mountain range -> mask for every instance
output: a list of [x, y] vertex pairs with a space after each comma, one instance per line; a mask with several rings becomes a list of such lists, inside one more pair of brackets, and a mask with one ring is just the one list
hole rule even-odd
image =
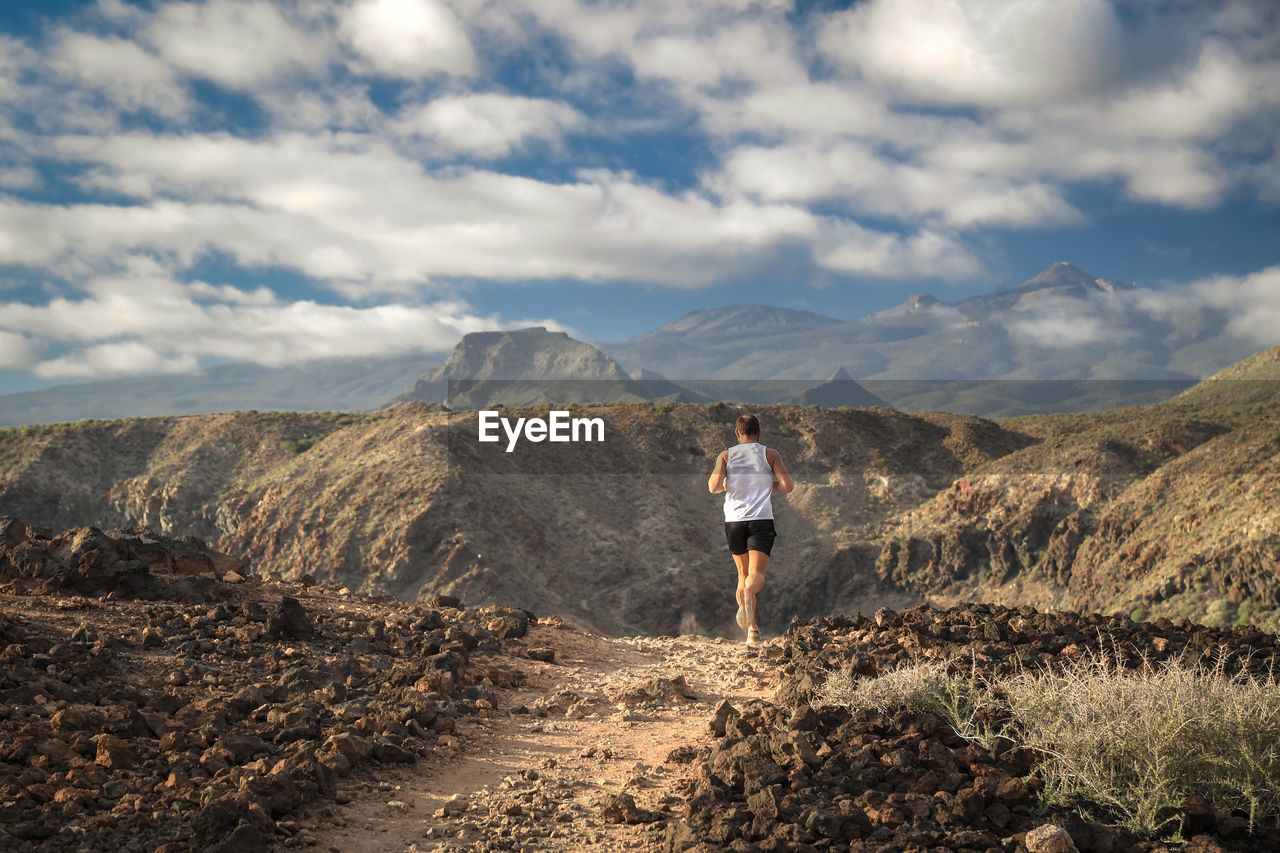
[[248, 363], [231, 363], [214, 366], [193, 374], [152, 375], [58, 386], [41, 390], [0, 395], [0, 426], [5, 426], [174, 414], [195, 414], [254, 410], [315, 411], [319, 410], [366, 411], [382, 407], [421, 374], [424, 361], [444, 357], [443, 353], [417, 353], [392, 357], [320, 359], [297, 365], [274, 368]]
[[[477, 440], [477, 413], [410, 401], [367, 414], [248, 412], [0, 429], [0, 513], [57, 530], [88, 524], [198, 536], [261, 572], [316, 579], [413, 601], [450, 593], [475, 603], [513, 603], [606, 633], [733, 632], [732, 570], [724, 544], [720, 500], [706, 492], [706, 477], [741, 408], [727, 404], [633, 403], [569, 406], [575, 415], [604, 421], [605, 440], [578, 444], [523, 444], [514, 454]], [[758, 407], [766, 443], [782, 454], [799, 485], [774, 505], [780, 533], [761, 620], [776, 632], [790, 619], [930, 601], [974, 600], [1280, 626], [1280, 402], [1277, 346], [1164, 403], [1085, 414], [1038, 415], [997, 421], [946, 412], [905, 413], [886, 408]], [[545, 418], [548, 407], [525, 407], [511, 414]]]
[[905, 411], [943, 409], [992, 416], [1091, 410], [1164, 400], [1256, 350], [1254, 342], [1233, 333], [1227, 313], [1206, 304], [1170, 307], [1123, 283], [1091, 276], [1068, 262], [1058, 262], [1017, 287], [948, 303], [928, 294], [913, 294], [902, 305], [852, 320], [762, 305], [735, 305], [696, 311], [631, 339], [592, 345], [543, 329], [475, 333], [465, 337], [452, 354], [413, 354], [384, 358], [319, 360], [304, 365], [274, 369], [245, 364], [220, 365], [192, 375], [138, 377], [0, 396], [0, 426], [154, 414], [180, 414], [248, 409], [369, 411], [396, 401], [427, 400], [463, 408], [497, 404], [518, 405], [556, 399], [567, 402], [657, 400], [840, 405], [890, 405]]
[[736, 306], [692, 313], [641, 336], [600, 347], [626, 367], [646, 366], [676, 381], [683, 379], [809, 379], [828, 376], [839, 365], [859, 380], [1164, 380], [1194, 382], [1251, 353], [1257, 346], [1228, 332], [1228, 318], [1201, 307], [1175, 313], [1138, 298], [1136, 289], [1116, 281], [1095, 278], [1067, 262], [1058, 262], [1019, 286], [950, 303], [928, 294], [913, 294], [902, 305], [849, 321], [779, 308]]

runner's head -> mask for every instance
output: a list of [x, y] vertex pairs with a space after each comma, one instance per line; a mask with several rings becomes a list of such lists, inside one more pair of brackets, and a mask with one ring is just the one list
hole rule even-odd
[[739, 416], [735, 424], [735, 433], [745, 438], [753, 439], [759, 437], [761, 430], [758, 418], [752, 414], [745, 414]]

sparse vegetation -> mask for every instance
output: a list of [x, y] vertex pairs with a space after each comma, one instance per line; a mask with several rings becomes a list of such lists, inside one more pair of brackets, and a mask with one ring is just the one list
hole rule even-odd
[[[1100, 808], [1131, 831], [1147, 836], [1177, 836], [1179, 810], [1190, 795], [1248, 814], [1251, 826], [1264, 822], [1280, 825], [1280, 684], [1245, 672], [1233, 673], [1222, 655], [1208, 668], [1173, 660], [1158, 664], [1146, 661], [1127, 669], [1116, 656], [1101, 655], [1057, 671], [1028, 671], [996, 681], [953, 673], [942, 663], [921, 663], [867, 679], [855, 679], [843, 672], [831, 673], [820, 694], [825, 704], [885, 714], [900, 710], [933, 713], [966, 738], [986, 743], [996, 734], [1044, 756], [1036, 770], [1045, 782], [1044, 801]], [[982, 721], [992, 719], [1004, 721], [995, 730]]]
[[285, 444], [293, 453], [298, 454], [302, 453], [310, 449], [316, 444], [323, 439], [324, 436], [307, 435], [296, 439], [285, 440]]
[[993, 733], [979, 720], [980, 711], [992, 702], [987, 685], [975, 672], [962, 676], [949, 671], [945, 662], [931, 662], [905, 666], [869, 679], [855, 679], [843, 672], [832, 673], [821, 688], [820, 699], [823, 704], [844, 707], [853, 713], [872, 711], [880, 715], [888, 715], [898, 711], [935, 714], [963, 737], [981, 743], [989, 743]]

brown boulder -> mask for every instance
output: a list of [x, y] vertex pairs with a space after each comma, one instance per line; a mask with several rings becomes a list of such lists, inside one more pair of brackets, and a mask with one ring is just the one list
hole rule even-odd
[[95, 762], [99, 765], [111, 770], [120, 770], [132, 767], [136, 757], [132, 745], [127, 741], [109, 734], [104, 734], [98, 738]]
[[1080, 853], [1068, 832], [1061, 827], [1051, 824], [1046, 824], [1028, 831], [1023, 842], [1029, 853]]

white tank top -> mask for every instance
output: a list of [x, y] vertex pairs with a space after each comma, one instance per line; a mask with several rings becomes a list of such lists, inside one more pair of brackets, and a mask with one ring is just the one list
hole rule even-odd
[[758, 519], [772, 519], [771, 497], [774, 475], [766, 457], [767, 447], [757, 442], [739, 444], [728, 448], [726, 490], [724, 504], [725, 521], [738, 521]]

